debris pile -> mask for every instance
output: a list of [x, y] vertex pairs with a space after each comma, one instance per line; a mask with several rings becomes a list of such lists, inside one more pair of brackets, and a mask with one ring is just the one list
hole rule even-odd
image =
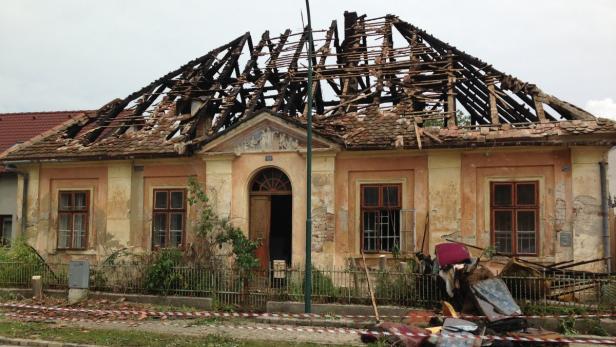
[[[431, 320], [427, 325], [422, 321], [406, 320], [402, 323], [377, 322], [376, 331], [384, 332], [387, 337], [386, 343], [393, 346], [512, 346], [514, 341], [559, 341], [565, 339], [560, 334], [542, 329], [531, 328], [521, 309], [501, 276], [516, 276], [518, 282], [514, 285], [527, 289], [521, 291], [522, 296], [549, 298], [561, 301], [571, 299], [566, 296], [594, 285], [590, 279], [586, 285], [580, 285], [579, 279], [590, 274], [586, 272], [570, 270], [571, 267], [607, 260], [605, 258], [575, 263], [571, 261], [548, 265], [543, 265], [512, 257], [504, 263], [480, 260], [488, 250], [455, 242], [447, 242], [436, 245], [434, 259], [430, 255], [416, 254], [420, 264], [419, 271], [423, 274], [436, 274], [443, 293], [442, 312]], [[555, 284], [546, 278], [546, 274], [562, 273], [571, 276], [576, 282]], [[378, 334], [367, 333], [362, 336], [362, 341], [369, 343], [378, 340]], [[467, 246], [482, 250], [479, 257], [472, 257]], [[528, 281], [537, 278], [543, 279], [539, 285]]]

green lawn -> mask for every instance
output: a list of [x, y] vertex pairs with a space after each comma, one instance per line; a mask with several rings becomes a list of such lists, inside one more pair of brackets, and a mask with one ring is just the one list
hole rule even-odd
[[[43, 339], [42, 340], [100, 345], [107, 346], [121, 346], [186, 347], [220, 346], [225, 347], [271, 347], [273, 343], [265, 341], [257, 341], [237, 340], [215, 335], [209, 335], [202, 338], [153, 333], [149, 332], [106, 330], [102, 329], [86, 330], [80, 328], [66, 327], [61, 327], [44, 323], [30, 323], [0, 320], [0, 336], [16, 338]], [[276, 347], [316, 347], [318, 344], [275, 342]]]

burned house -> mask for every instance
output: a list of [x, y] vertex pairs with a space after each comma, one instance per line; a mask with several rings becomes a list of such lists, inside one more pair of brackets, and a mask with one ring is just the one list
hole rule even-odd
[[[186, 202], [188, 177], [196, 177], [205, 188], [215, 209], [252, 238], [262, 240], [258, 255], [264, 267], [274, 259], [303, 264], [305, 237], [307, 58], [314, 64], [314, 120], [312, 194], [314, 264], [321, 266], [343, 266], [363, 252], [369, 259], [432, 251], [437, 243], [452, 239], [545, 263], [594, 258], [610, 252], [609, 235], [604, 227], [600, 166], [616, 141], [616, 122], [600, 118], [501, 71], [397, 17], [368, 18], [348, 11], [341, 26], [334, 20], [328, 28], [314, 31], [315, 55], [309, 58], [307, 51], [308, 30], [273, 35], [267, 31], [255, 38], [249, 32], [170, 72], [136, 92], [76, 118], [55, 131], [17, 146], [1, 159], [29, 176], [27, 194], [18, 195], [17, 204], [24, 204], [25, 227], [17, 227], [44, 256], [54, 259], [89, 258], [95, 261], [124, 246], [143, 251], [163, 247], [188, 247], [194, 240], [195, 211]], [[588, 265], [601, 271], [602, 263]]]

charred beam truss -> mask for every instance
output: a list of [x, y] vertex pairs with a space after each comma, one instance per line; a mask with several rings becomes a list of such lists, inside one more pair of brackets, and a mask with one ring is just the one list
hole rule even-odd
[[269, 32], [263, 33], [255, 46], [249, 32], [169, 73], [123, 99], [117, 99], [104, 106], [83, 122], [75, 123], [64, 131], [63, 138], [69, 138], [83, 146], [128, 133], [163, 129], [164, 140], [185, 144], [181, 147], [201, 144], [217, 132], [229, 128], [249, 113], [266, 108], [274, 112], [301, 119], [306, 115], [307, 59], [313, 59], [315, 79], [312, 87], [318, 121], [355, 112], [362, 113], [390, 111], [411, 119], [421, 127], [422, 119], [442, 118], [442, 126], [452, 127], [459, 125], [457, 119], [460, 113], [468, 115], [471, 125], [498, 124], [508, 123], [512, 125], [575, 119], [595, 119], [592, 115], [529, 84], [501, 72], [490, 65], [438, 39], [395, 16], [368, 19], [353, 12], [345, 12], [344, 38], [340, 38], [337, 24], [334, 20], [328, 29], [313, 31], [316, 49], [313, 57], [307, 57], [307, 29], [296, 33], [289, 30], [277, 37], [271, 37]]

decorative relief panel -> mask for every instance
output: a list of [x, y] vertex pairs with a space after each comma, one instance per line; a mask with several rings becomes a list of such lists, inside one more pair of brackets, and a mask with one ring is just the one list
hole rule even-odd
[[299, 149], [299, 143], [298, 139], [292, 137], [287, 134], [271, 128], [269, 126], [254, 132], [234, 147], [236, 153], [247, 152], [276, 151], [291, 151]]

